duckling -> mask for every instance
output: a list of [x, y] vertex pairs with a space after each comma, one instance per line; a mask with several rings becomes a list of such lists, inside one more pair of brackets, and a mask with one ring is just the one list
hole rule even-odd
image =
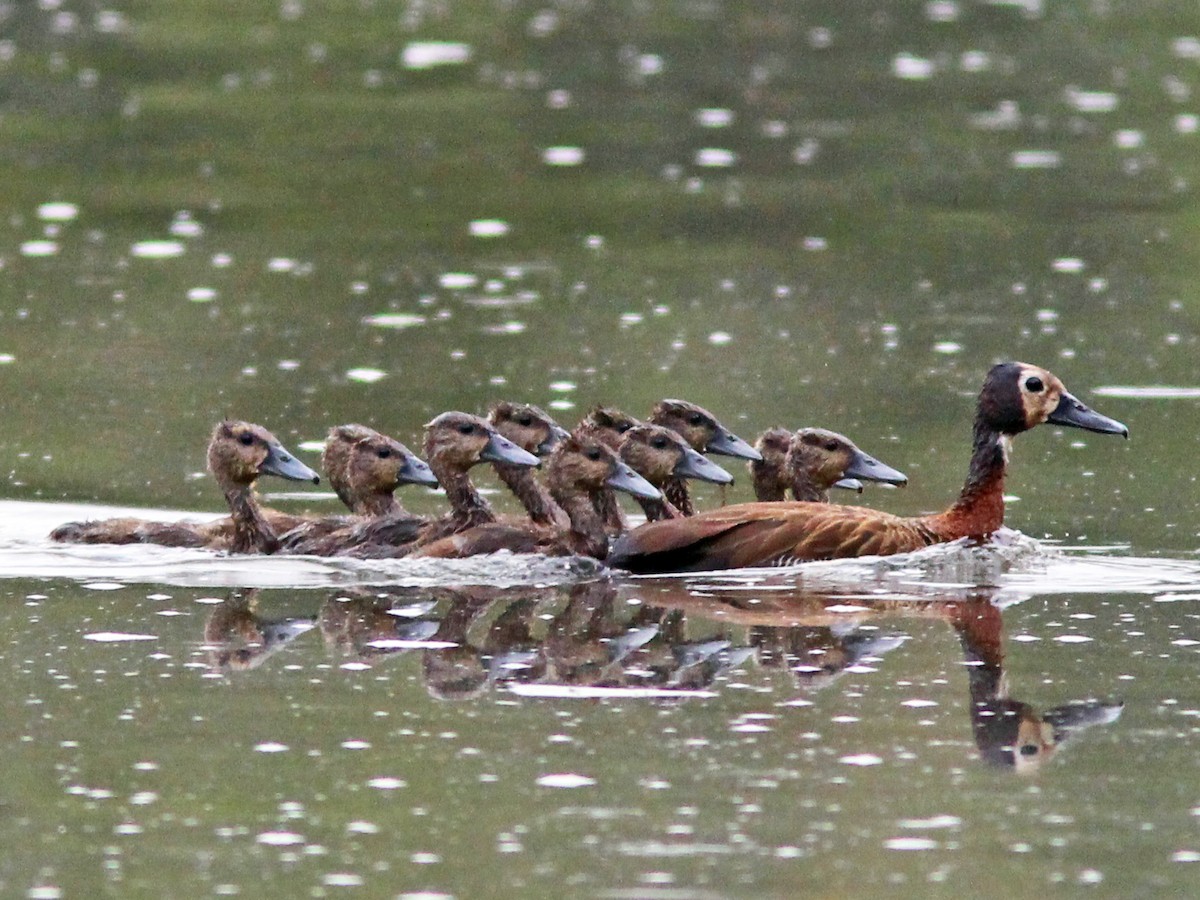
[[[546, 457], [559, 442], [570, 435], [537, 405], [501, 402], [492, 406], [487, 419], [498, 432], [519, 447], [539, 457]], [[569, 521], [565, 513], [553, 500], [548, 491], [537, 479], [530, 467], [496, 463], [494, 467], [499, 477], [521, 502], [534, 524], [551, 526], [561, 529], [569, 527]]]
[[876, 477], [866, 479], [899, 485], [906, 483], [906, 477], [863, 452], [849, 439], [835, 432], [817, 428], [801, 429], [793, 434], [779, 427], [763, 432], [756, 444], [764, 459], [747, 464], [751, 473], [757, 499], [762, 502], [777, 502], [785, 500], [785, 491], [790, 489], [795, 501], [828, 502], [828, 490], [835, 487], [862, 492], [862, 483], [855, 477], [863, 470], [870, 470]]
[[221, 522], [197, 523], [183, 522], [161, 523], [128, 518], [120, 518], [94, 522], [68, 523], [54, 530], [50, 536], [52, 540], [77, 543], [151, 543], [169, 546], [226, 549], [235, 553], [274, 553], [278, 547], [277, 534], [258, 504], [254, 489], [255, 481], [261, 474], [274, 475], [288, 480], [320, 482], [320, 476], [292, 456], [268, 430], [252, 423], [225, 420], [215, 427], [207, 451], [208, 467], [221, 489], [231, 510], [232, 530]]
[[1067, 392], [1060, 380], [1045, 369], [1019, 362], [1004, 362], [991, 368], [980, 393], [974, 428], [974, 446], [966, 481], [957, 501], [941, 514], [905, 518], [864, 507], [834, 506], [813, 502], [747, 503], [710, 511], [691, 518], [648, 523], [620, 538], [610, 555], [609, 564], [638, 572], [698, 571], [905, 552], [965, 537], [985, 538], [1003, 525], [1007, 448], [1012, 438], [1045, 422], [1107, 434], [1129, 435], [1125, 425], [1093, 411]]
[[451, 508], [450, 514], [431, 520], [422, 520], [406, 515], [387, 515], [357, 524], [331, 538], [320, 548], [325, 552], [375, 558], [404, 556], [417, 546], [432, 542], [466, 529], [496, 521], [496, 516], [487, 500], [473, 487], [468, 472], [481, 461], [534, 467], [539, 459], [502, 436], [484, 419], [467, 413], [454, 411], [440, 414], [425, 426], [424, 449], [430, 468], [445, 491]]
[[[643, 424], [624, 431], [619, 444], [619, 454], [622, 460], [651, 484], [661, 490], [674, 480], [693, 479], [721, 485], [733, 483], [733, 476], [691, 448], [680, 434], [662, 426]], [[637, 498], [645, 513], [647, 521], [681, 517], [683, 513], [664, 497], [660, 498]]]
[[[652, 424], [664, 426], [681, 434], [691, 447], [698, 452], [726, 455], [749, 460], [761, 459], [760, 453], [725, 427], [709, 412], [701, 407], [683, 400], [665, 399], [655, 405], [648, 420]], [[684, 480], [676, 478], [664, 486], [664, 495], [685, 516], [693, 515], [694, 511]]]
[[[588, 413], [577, 425], [575, 431], [577, 435], [595, 437], [611, 449], [618, 450], [622, 435], [631, 428], [641, 424], [637, 419], [615, 408], [598, 405], [592, 408]], [[595, 504], [608, 532], [615, 535], [623, 532], [626, 526], [614, 492], [606, 489], [595, 496]]]
[[379, 432], [367, 426], [355, 423], [336, 425], [330, 428], [322, 451], [321, 464], [330, 486], [344, 505], [356, 514], [360, 511], [356, 508], [357, 500], [350, 486], [348, 474], [348, 465], [354, 447], [359, 441], [380, 436]]
[[576, 554], [603, 559], [608, 549], [608, 538], [591, 498], [605, 485], [643, 497], [658, 498], [659, 492], [618, 458], [617, 454], [595, 438], [572, 436], [560, 443], [551, 454], [547, 469], [547, 481], [553, 500], [569, 515], [570, 529], [565, 531], [530, 524], [520, 525], [497, 523], [468, 529], [421, 547], [412, 555], [448, 558], [457, 558], [506, 550], [519, 553], [541, 553], [551, 555]]
[[[280, 548], [288, 552], [330, 556], [342, 547], [348, 532], [363, 521], [387, 518], [395, 529], [400, 530], [405, 522], [409, 522], [413, 539], [426, 520], [407, 512], [393, 493], [403, 484], [418, 484], [435, 487], [439, 484], [430, 467], [398, 441], [369, 429], [358, 432], [365, 435], [347, 447], [346, 432], [339, 430], [358, 426], [340, 426], [332, 430], [323, 457], [330, 466], [328, 473], [331, 481], [337, 480], [344, 499], [355, 515], [326, 516], [306, 521], [280, 536]], [[333, 453], [329, 452], [331, 446], [337, 447]]]

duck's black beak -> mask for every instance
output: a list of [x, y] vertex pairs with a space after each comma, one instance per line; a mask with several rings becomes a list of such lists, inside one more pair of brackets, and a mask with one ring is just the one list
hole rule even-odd
[[907, 484], [907, 476], [903, 473], [884, 464], [867, 454], [856, 448], [850, 463], [843, 472], [844, 477], [884, 483], [902, 486]]
[[843, 478], [835, 483], [832, 487], [840, 489], [850, 490], [861, 494], [864, 489], [862, 482], [853, 478]]
[[281, 445], [277, 443], [268, 444], [268, 455], [260, 467], [260, 472], [294, 481], [310, 481], [314, 484], [320, 484], [320, 477], [316, 472], [295, 458]]
[[678, 477], [717, 484], [731, 484], [734, 480], [733, 476], [727, 471], [688, 447], [674, 468], [672, 474]]
[[553, 425], [547, 438], [537, 446], [535, 452], [537, 456], [542, 457], [547, 455], [562, 441], [569, 437], [569, 432], [557, 425]]
[[705, 448], [705, 452], [730, 456], [747, 460], [758, 461], [762, 460], [762, 455], [745, 441], [728, 430], [719, 429], [714, 437], [710, 440]]
[[1047, 418], [1047, 422], [1057, 425], [1079, 428], [1097, 433], [1116, 434], [1128, 438], [1129, 432], [1127, 426], [1092, 410], [1064, 389], [1057, 407]]
[[540, 464], [538, 458], [497, 433], [493, 432], [490, 436], [487, 444], [479, 455], [482, 461], [505, 463], [521, 466], [536, 467]]
[[435, 487], [439, 486], [438, 480], [427, 463], [414, 455], [409, 454], [397, 474], [397, 482], [403, 484], [408, 483]]
[[606, 485], [615, 489], [623, 491], [636, 497], [653, 500], [661, 499], [662, 494], [644, 478], [623, 462], [617, 460], [615, 470], [605, 480]]

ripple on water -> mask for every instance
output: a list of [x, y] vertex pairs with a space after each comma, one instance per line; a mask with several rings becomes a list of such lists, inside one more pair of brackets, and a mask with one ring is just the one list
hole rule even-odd
[[138, 258], [151, 259], [165, 259], [177, 257], [183, 255], [185, 251], [185, 246], [181, 241], [159, 240], [148, 240], [132, 244], [130, 251], [131, 255]]

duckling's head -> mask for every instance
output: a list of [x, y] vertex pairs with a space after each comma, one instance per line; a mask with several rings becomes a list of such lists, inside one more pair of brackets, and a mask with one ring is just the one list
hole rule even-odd
[[761, 459], [749, 461], [748, 468], [757, 493], [782, 497], [791, 483], [786, 471], [786, 459], [793, 436], [792, 432], [784, 428], [776, 427], [763, 432], [756, 441], [753, 447], [760, 453]]
[[679, 433], [695, 451], [703, 453], [713, 453], [751, 460], [757, 460], [761, 457], [760, 453], [724, 426], [708, 411], [690, 402], [674, 399], [664, 399], [655, 406], [649, 419], [651, 423], [664, 426]]
[[438, 482], [429, 466], [401, 443], [387, 436], [378, 433], [360, 440], [352, 446], [346, 466], [346, 475], [349, 486], [356, 496], [363, 497], [371, 494], [390, 493], [403, 484], [419, 484], [436, 488]]
[[261, 426], [241, 421], [224, 420], [215, 427], [208, 449], [208, 468], [221, 484], [251, 485], [260, 475], [268, 474], [296, 481], [312, 481], [315, 485], [321, 480], [316, 473], [291, 455], [270, 432]]
[[505, 402], [494, 404], [489, 412], [488, 421], [499, 433], [522, 449], [539, 456], [547, 456], [555, 445], [568, 436], [568, 432], [562, 428], [543, 409], [531, 404]]
[[571, 490], [594, 494], [606, 486], [648, 499], [658, 499], [661, 495], [657, 489], [618, 457], [617, 453], [596, 436], [587, 434], [569, 436], [556, 447], [550, 458], [547, 477], [553, 491]]
[[586, 432], [594, 435], [612, 449], [617, 449], [622, 435], [632, 428], [640, 424], [637, 419], [613, 407], [596, 406], [577, 424], [576, 433]]
[[1022, 362], [1006, 362], [995, 365], [988, 373], [979, 397], [977, 422], [1000, 434], [1015, 435], [1045, 423], [1128, 437], [1128, 428], [1121, 423], [1095, 412], [1069, 393], [1057, 377], [1045, 369]]
[[498, 433], [488, 422], [477, 416], [462, 412], [453, 411], [440, 414], [425, 426], [424, 450], [427, 458], [436, 466], [453, 467], [464, 471], [480, 462], [499, 462], [522, 466], [538, 466], [538, 459]]
[[786, 468], [794, 480], [804, 480], [820, 491], [825, 491], [844, 479], [859, 479], [901, 485], [907, 484], [907, 478], [903, 473], [889, 467], [862, 451], [848, 438], [840, 434], [820, 428], [805, 428], [796, 432], [790, 443], [786, 459]]
[[672, 478], [693, 479], [723, 484], [731, 483], [733, 479], [725, 470], [708, 460], [689, 446], [682, 435], [664, 426], [647, 424], [638, 426], [627, 431], [622, 438], [619, 451], [621, 459], [653, 485], [660, 487]]
[[347, 467], [355, 444], [362, 440], [379, 436], [375, 430], [360, 424], [345, 424], [332, 427], [329, 431], [322, 454], [321, 463], [330, 485], [341, 500], [349, 505], [350, 487]]

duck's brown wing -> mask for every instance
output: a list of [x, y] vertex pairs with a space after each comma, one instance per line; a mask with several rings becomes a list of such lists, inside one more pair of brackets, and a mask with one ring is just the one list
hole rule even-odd
[[610, 565], [638, 573], [698, 571], [784, 564], [794, 562], [907, 552], [934, 543], [935, 537], [917, 521], [866, 508], [833, 506], [818, 503], [794, 502], [742, 504], [704, 512], [690, 518], [649, 523], [618, 539], [608, 560]]
[[546, 548], [547, 536], [543, 530], [527, 525], [517, 525], [502, 523], [491, 523], [474, 527], [429, 543], [415, 551], [412, 555], [443, 558], [460, 558], [498, 552], [504, 550], [516, 553], [530, 553], [541, 552]]

